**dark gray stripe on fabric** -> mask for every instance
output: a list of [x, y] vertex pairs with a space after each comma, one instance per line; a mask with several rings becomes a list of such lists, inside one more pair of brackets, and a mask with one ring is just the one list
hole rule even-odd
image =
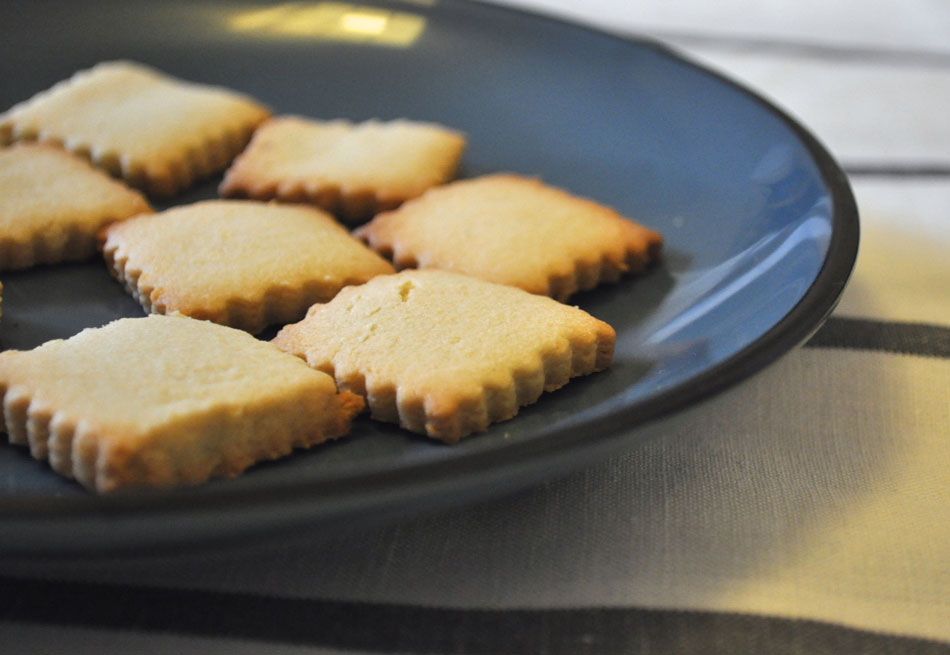
[[875, 350], [922, 356], [946, 358], [950, 357], [950, 327], [928, 324], [893, 322], [853, 318], [831, 317], [805, 345], [809, 347]]
[[437, 654], [544, 653], [551, 655], [567, 654], [698, 653], [708, 654], [767, 653], [801, 654], [950, 655], [950, 645], [922, 639], [874, 633], [826, 623], [724, 613], [615, 608], [513, 610], [447, 609], [389, 604], [281, 598], [238, 593], [134, 587], [72, 582], [63, 583], [0, 577], [0, 621], [36, 623], [249, 640], [383, 653]]
[[909, 179], [950, 178], [950, 163], [862, 163], [858, 162], [850, 163], [845, 162], [841, 165], [847, 176], [855, 178], [886, 178]]
[[950, 68], [950, 52], [935, 50], [907, 48], [887, 46], [875, 47], [856, 45], [842, 45], [766, 37], [754, 37], [742, 35], [717, 34], [713, 35], [683, 31], [642, 29], [640, 32], [650, 37], [681, 47], [699, 47], [742, 54], [790, 57], [880, 65], [903, 66], [944, 69]]

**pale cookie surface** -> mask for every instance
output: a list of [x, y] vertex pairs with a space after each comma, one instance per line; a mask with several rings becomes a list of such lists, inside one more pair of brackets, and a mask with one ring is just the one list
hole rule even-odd
[[259, 127], [248, 147], [227, 171], [220, 187], [222, 195], [314, 203], [350, 222], [364, 220], [376, 212], [394, 207], [453, 177], [465, 145], [465, 139], [461, 134], [435, 124], [399, 120], [388, 122], [370, 121], [357, 124], [342, 120], [324, 122], [289, 116], [272, 118]]
[[90, 165], [87, 161], [53, 146], [36, 144], [18, 144], [8, 148], [0, 148], [0, 269], [18, 269], [38, 264], [82, 260], [95, 254], [97, 233], [104, 225], [152, 210], [142, 195]]
[[168, 196], [189, 185], [196, 179], [223, 168], [246, 144], [254, 128], [269, 115], [268, 110], [249, 98], [226, 89], [180, 81], [144, 66], [128, 62], [106, 62], [79, 73], [0, 115], [0, 145], [19, 140], [38, 140], [61, 144], [67, 149], [90, 158], [96, 164], [157, 196]]
[[338, 393], [332, 379], [268, 344], [237, 330], [183, 317], [150, 316], [146, 318], [118, 320], [102, 328], [86, 330], [67, 340], [50, 341], [31, 351], [7, 351], [0, 354], [0, 391], [3, 397], [3, 429], [14, 444], [28, 445], [34, 458], [48, 461], [54, 470], [100, 493], [126, 488], [196, 484], [215, 476], [233, 477], [256, 462], [286, 455], [295, 447], [307, 447], [349, 432], [351, 418], [364, 407], [361, 398], [345, 391]]
[[156, 313], [180, 313], [257, 333], [272, 324], [298, 320], [312, 303], [329, 301], [343, 286], [363, 283], [374, 276], [394, 272], [391, 265], [355, 239], [330, 216], [315, 208], [248, 201], [211, 200], [178, 207], [109, 226], [102, 251], [113, 275], [119, 279], [148, 312]]
[[507, 173], [454, 182], [431, 190], [391, 212], [382, 213], [355, 233], [381, 254], [392, 257], [397, 268], [434, 268], [459, 272], [564, 300], [579, 290], [590, 289], [604, 281], [616, 281], [621, 274], [640, 272], [657, 259], [662, 240], [659, 234], [617, 214], [614, 210], [546, 185], [537, 180]]
[[331, 303], [313, 306], [303, 321], [283, 328], [274, 341], [280, 348], [304, 358], [312, 367], [334, 375], [340, 387], [365, 396], [374, 418], [452, 443], [471, 432], [484, 431], [490, 423], [512, 418], [521, 406], [534, 403], [543, 392], [564, 386], [570, 378], [605, 369], [612, 359], [615, 332], [609, 325], [576, 308], [514, 288], [442, 271], [405, 271], [395, 275], [378, 277], [363, 286], [344, 289]]

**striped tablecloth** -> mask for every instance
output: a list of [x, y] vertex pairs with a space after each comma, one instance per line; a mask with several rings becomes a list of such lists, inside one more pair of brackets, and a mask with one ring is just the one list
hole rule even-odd
[[937, 0], [663, 2], [659, 0], [516, 0], [508, 4], [559, 15], [615, 32], [651, 36], [758, 91], [794, 115], [824, 142], [849, 174], [861, 210], [862, 240], [855, 272], [835, 314], [814, 338], [758, 375], [708, 402], [645, 428], [651, 436], [606, 462], [510, 497], [299, 543], [126, 561], [0, 561], [0, 653], [636, 653], [950, 653], [950, 4]]

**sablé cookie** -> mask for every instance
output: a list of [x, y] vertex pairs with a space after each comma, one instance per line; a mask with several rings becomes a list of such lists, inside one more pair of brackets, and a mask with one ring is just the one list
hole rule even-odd
[[602, 370], [610, 364], [616, 336], [612, 327], [581, 310], [522, 290], [448, 272], [415, 270], [375, 278], [363, 286], [345, 288], [332, 302], [312, 307], [303, 321], [281, 329], [274, 341], [280, 348], [303, 358], [314, 368], [335, 376], [338, 386], [366, 397], [373, 418], [452, 443], [473, 432], [484, 431], [490, 423], [513, 418], [520, 407], [535, 402], [543, 392], [558, 389], [574, 377]]
[[343, 286], [362, 283], [377, 275], [395, 272], [391, 265], [359, 242], [327, 214], [313, 207], [249, 201], [210, 200], [138, 217], [110, 226], [104, 233], [103, 254], [111, 271], [148, 312], [156, 313], [176, 312], [257, 333], [272, 324], [299, 320], [313, 303], [329, 301]]
[[129, 488], [198, 484], [212, 477], [234, 477], [256, 462], [284, 456], [299, 447], [306, 447], [347, 434], [351, 420], [365, 404], [358, 396], [337, 389], [332, 379], [269, 344], [237, 330], [184, 317], [155, 316], [118, 320], [102, 328], [88, 329], [67, 340], [53, 340], [31, 351], [8, 351], [0, 354], [0, 392], [3, 398], [3, 429], [13, 444], [28, 445], [34, 458], [48, 461], [54, 470], [99, 493]]
[[641, 272], [658, 258], [662, 240], [661, 235], [622, 216], [612, 209], [546, 185], [536, 179], [507, 174], [496, 174], [452, 183], [432, 190], [394, 210], [379, 215], [354, 233], [383, 255], [392, 258], [397, 268], [434, 268], [455, 271], [564, 300], [577, 291], [593, 288], [602, 282], [618, 280], [621, 274]]
[[249, 145], [226, 172], [219, 189], [221, 195], [317, 204], [347, 221], [362, 221], [379, 211], [392, 208], [434, 186], [452, 179], [465, 146], [465, 138], [459, 133], [436, 124], [399, 120], [384, 122], [373, 120], [357, 124], [345, 120], [319, 121], [291, 116], [270, 118], [256, 131]]
[[246, 144], [254, 128], [270, 114], [268, 110], [248, 97], [223, 88], [181, 81], [139, 64], [119, 61], [98, 64], [13, 107], [0, 116], [0, 145], [21, 140], [52, 142], [91, 159], [97, 165], [156, 196], [170, 196], [199, 178], [224, 168]]
[[8, 148], [0, 148], [0, 269], [18, 269], [40, 264], [82, 260], [96, 254], [96, 233], [105, 225], [138, 214], [153, 211], [142, 195], [90, 165], [87, 161], [53, 146], [36, 144], [17, 144]]

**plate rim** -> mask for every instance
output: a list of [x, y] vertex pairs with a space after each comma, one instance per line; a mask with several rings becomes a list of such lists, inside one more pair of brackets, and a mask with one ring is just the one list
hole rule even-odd
[[[819, 139], [787, 112], [752, 89], [671, 46], [643, 35], [619, 34], [573, 20], [513, 7], [466, 0], [452, 0], [449, 4], [520, 15], [526, 20], [548, 21], [654, 51], [708, 75], [745, 96], [782, 121], [810, 156], [831, 199], [831, 234], [820, 270], [794, 307], [755, 340], [717, 364], [688, 380], [647, 398], [585, 422], [582, 430], [573, 425], [547, 430], [541, 438], [510, 444], [503, 448], [467, 453], [454, 460], [421, 462], [392, 470], [308, 481], [272, 482], [262, 488], [204, 488], [200, 498], [176, 493], [24, 498], [12, 499], [0, 496], [0, 528], [7, 523], [31, 523], [62, 517], [79, 520], [133, 516], [144, 521], [168, 513], [215, 513], [222, 507], [268, 506], [285, 501], [323, 503], [339, 506], [358, 498], [369, 499], [397, 488], [401, 493], [393, 502], [440, 488], [450, 476], [454, 481], [489, 470], [495, 478], [509, 476], [515, 470], [565, 458], [577, 444], [596, 442], [600, 452], [629, 438], [646, 424], [693, 406], [755, 374], [808, 339], [820, 327], [834, 309], [853, 270], [860, 240], [859, 212], [847, 175]], [[27, 550], [32, 539], [11, 538], [10, 530], [4, 530], [0, 550]], [[529, 484], [529, 479], [504, 487], [509, 490]], [[70, 551], [69, 542], [54, 550]], [[593, 459], [590, 452], [582, 461]]]

